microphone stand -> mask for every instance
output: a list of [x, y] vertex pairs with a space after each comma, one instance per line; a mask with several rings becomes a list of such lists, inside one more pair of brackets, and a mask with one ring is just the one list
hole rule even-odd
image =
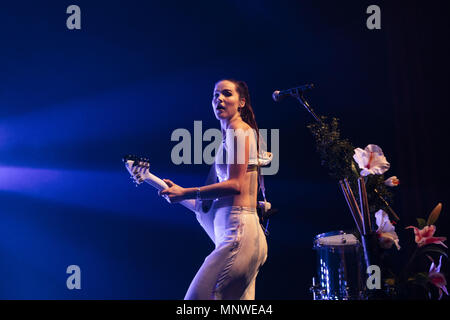
[[317, 116], [305, 98], [302, 91], [299, 89], [295, 89], [291, 92], [291, 96], [295, 97], [305, 108], [313, 117], [316, 121], [322, 124], [322, 120]]

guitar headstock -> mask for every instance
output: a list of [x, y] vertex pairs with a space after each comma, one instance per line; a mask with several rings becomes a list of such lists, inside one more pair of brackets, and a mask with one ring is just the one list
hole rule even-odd
[[122, 158], [123, 163], [124, 162], [127, 169], [131, 175], [131, 177], [136, 185], [136, 187], [142, 183], [143, 179], [140, 173], [141, 170], [144, 169], [148, 170], [150, 166], [149, 159], [144, 157], [140, 157], [133, 155], [127, 155]]
[[132, 166], [147, 167], [147, 168], [150, 166], [149, 159], [144, 157], [140, 157], [135, 155], [131, 155], [131, 154], [123, 157], [122, 160], [124, 163], [128, 163], [128, 161], [132, 161], [133, 162]]

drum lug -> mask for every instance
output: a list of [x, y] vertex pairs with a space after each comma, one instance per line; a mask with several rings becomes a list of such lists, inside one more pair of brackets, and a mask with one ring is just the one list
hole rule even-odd
[[313, 300], [323, 300], [324, 297], [326, 297], [326, 290], [321, 288], [320, 286], [316, 284], [315, 277], [313, 277], [312, 280], [312, 285], [309, 289], [310, 291], [313, 295]]

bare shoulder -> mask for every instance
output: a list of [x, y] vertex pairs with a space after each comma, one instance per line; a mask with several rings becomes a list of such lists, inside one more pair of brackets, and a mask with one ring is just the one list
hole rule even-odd
[[230, 125], [230, 129], [237, 130], [241, 130], [246, 131], [251, 129], [251, 128], [246, 122], [242, 121], [239, 121], [241, 122], [234, 123]]

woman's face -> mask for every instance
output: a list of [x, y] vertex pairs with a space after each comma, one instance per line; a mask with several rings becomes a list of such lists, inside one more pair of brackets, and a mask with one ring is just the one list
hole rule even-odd
[[236, 89], [236, 85], [232, 82], [224, 80], [217, 83], [214, 89], [212, 102], [213, 110], [217, 119], [222, 120], [231, 119], [235, 114], [239, 113], [238, 108], [245, 106], [245, 99], [240, 99], [239, 95]]

